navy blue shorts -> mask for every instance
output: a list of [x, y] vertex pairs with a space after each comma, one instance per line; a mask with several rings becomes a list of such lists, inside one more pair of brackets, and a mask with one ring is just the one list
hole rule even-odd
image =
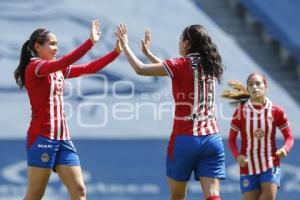
[[280, 185], [280, 176], [281, 178], [280, 171], [280, 167], [274, 167], [260, 174], [256, 175], [241, 175], [240, 178], [240, 188], [242, 193], [247, 192], [255, 191], [256, 190], [260, 190], [261, 184], [264, 183], [272, 183], [276, 184], [279, 189]]
[[224, 148], [222, 140], [220, 134], [209, 134], [211, 135], [200, 136], [178, 135], [177, 134], [174, 142], [172, 160], [168, 154], [166, 161], [166, 168], [167, 176], [177, 181], [187, 181], [190, 179], [192, 172], [194, 172], [195, 180], [199, 180], [199, 177], [206, 177], [222, 179], [226, 178], [225, 165], [225, 159]]
[[36, 140], [27, 151], [27, 159], [28, 165], [33, 167], [48, 168], [55, 170], [55, 166], [57, 165], [61, 165], [76, 166], [80, 165], [79, 157], [78, 156], [75, 148], [71, 140], [52, 140], [39, 136], [38, 136]]

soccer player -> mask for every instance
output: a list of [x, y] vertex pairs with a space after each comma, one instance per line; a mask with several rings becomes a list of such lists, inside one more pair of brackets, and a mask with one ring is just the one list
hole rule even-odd
[[[137, 74], [144, 76], [168, 76], [172, 79], [173, 95], [175, 102], [175, 113], [174, 124], [168, 147], [168, 151], [166, 161], [166, 170], [171, 196], [171, 200], [183, 200], [186, 196], [187, 184], [193, 171], [196, 180], [199, 180], [206, 200], [220, 200], [220, 179], [225, 178], [225, 158], [223, 144], [216, 121], [215, 96], [215, 85], [216, 81], [220, 82], [223, 74], [223, 68], [220, 56], [215, 45], [212, 41], [206, 30], [200, 25], [192, 25], [185, 28], [180, 38], [179, 47], [179, 52], [183, 57], [162, 61], [151, 53], [149, 58], [154, 64], [145, 64], [140, 61], [131, 50], [128, 42], [127, 29], [126, 25], [120, 24], [116, 35], [118, 36], [128, 60], [131, 65]], [[144, 41], [144, 45], [149, 45], [150, 36], [150, 31]]]
[[20, 62], [14, 74], [17, 84], [21, 89], [25, 87], [29, 97], [32, 113], [32, 119], [27, 134], [28, 187], [24, 200], [40, 200], [43, 196], [52, 170], [56, 171], [60, 178], [67, 188], [72, 200], [86, 200], [86, 191], [79, 160], [76, 150], [70, 138], [70, 133], [64, 115], [64, 103], [63, 99], [64, 85], [64, 79], [77, 77], [82, 75], [95, 73], [115, 59], [121, 53], [121, 47], [117, 41], [115, 49], [106, 55], [100, 58], [85, 64], [71, 65], [87, 53], [100, 38], [100, 24], [98, 20], [91, 21], [90, 38], [74, 50], [60, 58], [56, 60], [56, 56], [58, 49], [58, 44], [56, 36], [51, 32], [45, 29], [38, 29], [33, 32], [28, 40], [23, 44], [20, 58]]
[[[247, 80], [247, 90], [239, 81], [229, 81], [230, 86], [236, 90], [225, 90], [222, 96], [227, 98], [234, 99], [239, 103], [233, 115], [231, 125], [228, 143], [231, 151], [234, 157], [240, 165], [240, 187], [244, 200], [275, 200], [277, 191], [280, 185], [280, 160], [286, 156], [293, 146], [294, 140], [288, 121], [287, 117], [283, 109], [267, 98], [266, 94], [268, 85], [265, 76], [259, 73], [252, 73]], [[279, 128], [284, 137], [284, 143], [282, 147], [277, 150], [276, 143], [276, 128]], [[241, 147], [238, 151], [236, 140], [239, 133], [241, 138]]]

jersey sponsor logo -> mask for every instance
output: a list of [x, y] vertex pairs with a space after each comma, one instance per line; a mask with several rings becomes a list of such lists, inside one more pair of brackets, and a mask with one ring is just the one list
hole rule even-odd
[[38, 144], [38, 148], [52, 148], [52, 145], [46, 144]]
[[45, 163], [47, 163], [49, 160], [49, 155], [47, 153], [43, 153], [41, 157], [41, 161]]

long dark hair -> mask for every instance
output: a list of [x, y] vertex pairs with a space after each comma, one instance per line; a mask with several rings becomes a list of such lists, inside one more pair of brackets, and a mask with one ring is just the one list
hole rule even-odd
[[48, 37], [49, 31], [48, 31], [45, 29], [39, 28], [41, 29], [36, 29], [31, 35], [29, 40], [28, 40], [23, 44], [20, 56], [20, 61], [18, 66], [14, 72], [14, 75], [16, 82], [20, 89], [22, 89], [24, 87], [25, 83], [25, 70], [30, 60], [30, 58], [37, 56], [37, 52], [35, 48], [34, 49], [34, 45], [36, 42], [41, 45], [48, 41]]
[[203, 68], [205, 75], [209, 76], [214, 77], [218, 80], [218, 83], [221, 83], [222, 79], [223, 71], [223, 66], [221, 57], [218, 51], [216, 46], [212, 41], [210, 37], [204, 27], [200, 25], [192, 25], [185, 28], [182, 34], [182, 39], [183, 41], [188, 40], [190, 44], [190, 48], [186, 50], [189, 53], [199, 53], [201, 58], [201, 61], [203, 65]]

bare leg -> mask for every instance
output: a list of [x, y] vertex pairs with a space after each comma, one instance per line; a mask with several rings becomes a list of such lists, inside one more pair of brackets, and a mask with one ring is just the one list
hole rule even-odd
[[28, 166], [27, 172], [28, 176], [28, 186], [26, 194], [24, 198], [24, 200], [41, 200], [45, 192], [45, 191], [52, 169], [42, 168]]
[[177, 181], [173, 180], [175, 179], [168, 178], [168, 182], [170, 190], [171, 196], [170, 200], [185, 200], [187, 187], [187, 182]]
[[254, 190], [256, 191], [247, 192], [243, 193], [243, 200], [259, 200], [259, 196], [261, 191], [259, 190]]
[[58, 165], [57, 167], [56, 165], [56, 170], [59, 176], [63, 182], [66, 186], [69, 192], [71, 199], [72, 200], [86, 200], [86, 190], [84, 182], [82, 173], [81, 168], [80, 166], [74, 166]]
[[261, 186], [262, 190], [261, 188], [261, 193], [259, 197], [259, 200], [275, 200], [277, 192], [277, 185], [273, 183], [269, 182], [268, 183], [266, 182], [267, 183], [262, 183]]
[[220, 196], [219, 192], [220, 190], [220, 183], [219, 179], [215, 178], [203, 177], [199, 177], [201, 187], [204, 194], [206, 200], [208, 197], [215, 196]]

